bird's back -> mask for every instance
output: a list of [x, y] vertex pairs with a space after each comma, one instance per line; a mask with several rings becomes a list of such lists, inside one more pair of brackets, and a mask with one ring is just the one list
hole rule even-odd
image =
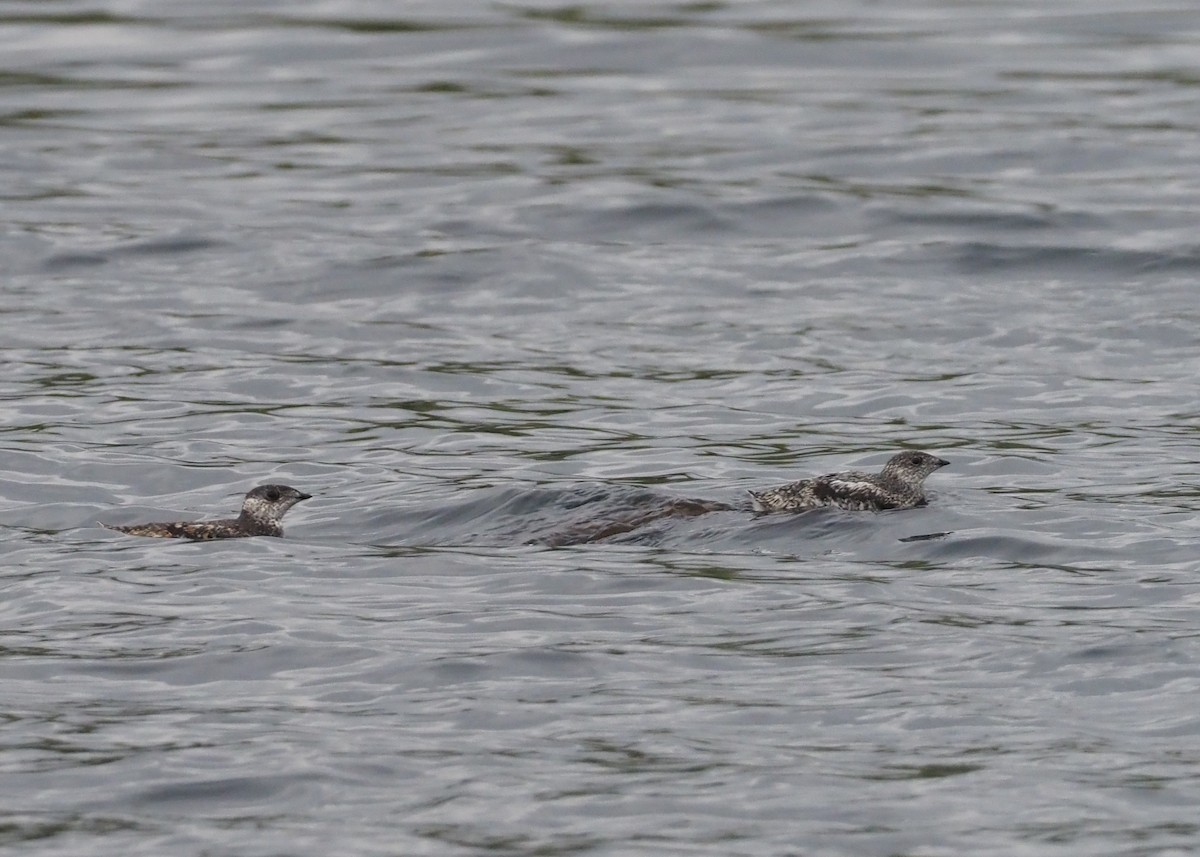
[[797, 511], [831, 506], [853, 511], [876, 511], [920, 505], [923, 501], [923, 495], [875, 475], [854, 471], [830, 474], [794, 482], [760, 492], [750, 491], [756, 512]]
[[131, 535], [156, 538], [180, 538], [194, 540], [208, 540], [243, 537], [259, 535], [278, 536], [282, 534], [281, 528], [264, 525], [248, 527], [239, 519], [226, 519], [221, 520], [190, 522], [155, 522], [124, 526], [103, 525], [110, 529]]

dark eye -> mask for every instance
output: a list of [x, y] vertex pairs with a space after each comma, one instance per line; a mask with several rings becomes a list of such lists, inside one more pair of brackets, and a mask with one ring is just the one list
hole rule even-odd
[[274, 502], [280, 499], [280, 492], [275, 488], [270, 488], [266, 493], [266, 498], [270, 501]]

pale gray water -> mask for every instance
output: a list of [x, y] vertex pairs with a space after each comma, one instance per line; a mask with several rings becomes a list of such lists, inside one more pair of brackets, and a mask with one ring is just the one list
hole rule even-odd
[[[0, 844], [24, 855], [1047, 855], [1180, 855], [1200, 848], [1200, 403], [1200, 240], [1200, 15], [1187, 3], [825, 2], [507, 4], [342, 2], [62, 2], [9, 3], [0, 13], [2, 481]], [[653, 524], [598, 544], [558, 549], [526, 545], [566, 525], [627, 513], [661, 497], [737, 502], [745, 490], [847, 466], [875, 469], [900, 445], [928, 448], [953, 462], [929, 479], [929, 508], [893, 513], [753, 517], [734, 511]], [[287, 515], [287, 537], [198, 544], [124, 538], [95, 524], [228, 515], [250, 486], [280, 481], [318, 495]]]

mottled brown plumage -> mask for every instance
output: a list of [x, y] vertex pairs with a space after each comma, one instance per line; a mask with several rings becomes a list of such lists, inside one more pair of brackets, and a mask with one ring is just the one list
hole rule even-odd
[[263, 485], [253, 489], [245, 496], [240, 514], [237, 518], [195, 522], [159, 522], [122, 526], [103, 525], [107, 528], [127, 534], [146, 537], [203, 540], [260, 536], [282, 537], [281, 519], [288, 509], [311, 496], [285, 485]]
[[798, 511], [830, 506], [856, 511], [876, 511], [914, 507], [926, 504], [922, 484], [928, 475], [949, 462], [924, 452], [906, 451], [892, 457], [879, 474], [868, 474], [857, 471], [834, 473], [794, 482], [761, 492], [751, 491], [755, 512]]

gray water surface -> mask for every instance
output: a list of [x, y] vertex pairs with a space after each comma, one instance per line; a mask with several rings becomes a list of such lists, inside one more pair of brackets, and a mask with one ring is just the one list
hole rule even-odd
[[[1159, 855], [1200, 849], [1200, 403], [1200, 241], [1200, 18], [1189, 3], [1039, 2], [440, 3], [432, 2], [10, 2], [0, 13], [0, 543], [0, 846], [24, 855], [950, 855]], [[876, 469], [898, 448], [926, 448], [953, 462], [929, 478], [929, 507], [896, 512], [753, 516], [736, 510], [670, 519], [573, 548], [535, 544], [563, 528], [682, 498], [737, 505], [745, 491], [835, 469]], [[126, 538], [97, 524], [226, 516], [261, 482], [285, 482], [317, 496], [288, 513], [286, 538], [194, 543]]]

